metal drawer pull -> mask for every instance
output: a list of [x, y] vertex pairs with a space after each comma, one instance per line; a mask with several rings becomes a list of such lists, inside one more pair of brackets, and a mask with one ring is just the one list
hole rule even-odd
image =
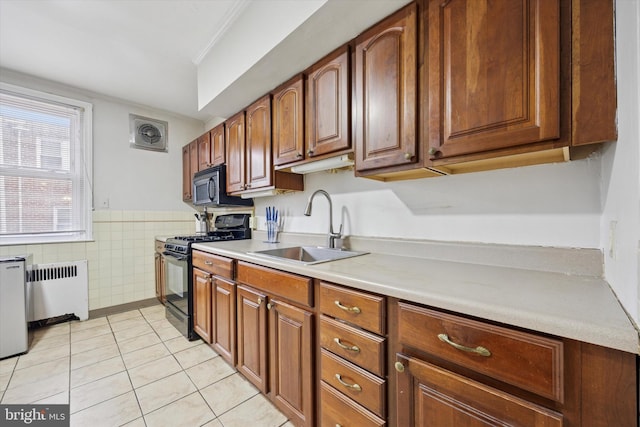
[[361, 312], [360, 308], [356, 306], [351, 307], [345, 306], [340, 303], [340, 301], [336, 300], [335, 303], [336, 306], [345, 311], [353, 313], [358, 314]]
[[343, 344], [339, 338], [335, 336], [334, 341], [335, 343], [342, 348], [346, 350], [356, 352], [360, 352], [360, 348], [359, 347], [354, 345], [352, 346], [347, 345]]
[[205, 265], [209, 265], [209, 266], [213, 265], [213, 262], [211, 261], [206, 260], [205, 263]]
[[356, 383], [357, 384], [350, 384], [343, 381], [341, 375], [339, 374], [335, 374], [335, 378], [345, 387], [353, 389], [357, 391], [362, 391], [362, 389], [360, 385]]
[[472, 353], [475, 353], [479, 355], [487, 357], [491, 355], [491, 352], [487, 349], [481, 346], [474, 348], [463, 346], [454, 342], [450, 340], [447, 334], [438, 334], [438, 338], [442, 341], [450, 345], [459, 350]]

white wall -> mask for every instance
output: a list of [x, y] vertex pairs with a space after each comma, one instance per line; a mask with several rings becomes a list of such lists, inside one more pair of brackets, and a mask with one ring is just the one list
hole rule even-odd
[[[328, 226], [328, 204], [321, 195], [314, 200], [313, 213], [310, 218], [303, 215], [307, 200], [313, 191], [321, 188], [332, 194], [335, 228], [344, 221], [346, 234], [359, 236], [482, 242], [528, 245], [595, 248], [599, 246], [600, 197], [599, 192], [600, 158], [565, 163], [534, 166], [444, 177], [384, 183], [363, 178], [354, 178], [351, 171], [335, 173], [319, 172], [305, 176], [305, 191], [256, 200], [256, 214], [263, 217], [266, 205], [278, 206], [285, 216], [285, 231], [298, 232], [326, 233]], [[259, 225], [264, 229], [264, 218]]]
[[[0, 73], [0, 78], [5, 82], [83, 100], [93, 104], [94, 205], [97, 210], [106, 209], [105, 203], [108, 199], [110, 209], [127, 210], [167, 211], [171, 210], [186, 211], [192, 209], [182, 202], [182, 188], [181, 147], [204, 132], [204, 125], [201, 121], [113, 99], [54, 83], [45, 81], [3, 69]], [[129, 113], [166, 121], [168, 125], [169, 142], [168, 153], [162, 153], [129, 148]]]
[[617, 143], [611, 145], [604, 151], [602, 164], [603, 174], [602, 184], [603, 208], [601, 223], [601, 247], [604, 252], [605, 276], [631, 317], [640, 325], [640, 151], [640, 3], [636, 0], [616, 0], [616, 46], [618, 102], [618, 129], [619, 137]]
[[[93, 213], [94, 241], [56, 244], [0, 246], [0, 256], [31, 253], [35, 264], [72, 261], [82, 259], [88, 260], [89, 278], [89, 310], [155, 297], [154, 237], [158, 235], [180, 235], [194, 232], [193, 209], [182, 202], [182, 146], [203, 132], [203, 123], [197, 120], [181, 117], [146, 107], [138, 106], [0, 69], [0, 78], [6, 82], [83, 100], [93, 104], [94, 201], [96, 209]], [[160, 153], [129, 148], [129, 112], [166, 121], [169, 125], [169, 153]], [[109, 209], [101, 205], [109, 200]]]

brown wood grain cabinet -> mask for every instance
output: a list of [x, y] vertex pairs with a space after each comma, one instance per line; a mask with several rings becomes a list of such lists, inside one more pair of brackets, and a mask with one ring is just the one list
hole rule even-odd
[[535, 0], [524, 2], [506, 0], [489, 3], [453, 0], [448, 2], [430, 1], [428, 15], [428, 77], [429, 98], [428, 121], [429, 158], [438, 159], [560, 138], [560, 9], [558, 0]]
[[225, 163], [225, 126], [223, 122], [209, 131], [210, 137], [210, 162], [212, 166], [220, 165]]
[[613, 2], [609, 0], [551, 0], [513, 1], [419, 0], [356, 37], [354, 79], [356, 175], [383, 180], [409, 179], [562, 161], [583, 158], [598, 147], [579, 146], [617, 140]]
[[315, 366], [315, 315], [312, 307], [300, 302], [300, 295], [312, 295], [312, 281], [308, 278], [239, 261], [237, 278], [238, 282], [238, 361], [237, 368], [281, 410], [295, 426], [315, 426], [315, 379], [313, 367]]
[[276, 166], [304, 159], [304, 154], [305, 150], [304, 145], [304, 75], [298, 75], [273, 91], [272, 109], [273, 115], [273, 162]]
[[391, 300], [390, 305], [390, 338], [393, 343], [389, 356], [392, 389], [389, 405], [396, 408], [391, 415], [392, 425], [413, 427], [453, 425], [585, 426], [637, 425], [637, 375], [635, 355], [588, 344], [495, 324], [433, 309], [416, 304]]
[[314, 315], [312, 311], [289, 304], [276, 297], [270, 299], [269, 337], [270, 379], [270, 396], [275, 405], [297, 426], [314, 426], [315, 384], [313, 370], [315, 357], [314, 336]]
[[155, 240], [155, 252], [154, 256], [155, 272], [155, 283], [156, 297], [160, 303], [164, 304], [166, 303], [165, 286], [165, 261], [161, 253], [164, 251], [164, 243], [160, 240]]
[[[366, 425], [384, 425], [387, 413], [386, 346], [386, 301], [384, 297], [321, 281], [319, 288], [319, 309], [321, 313], [319, 330], [321, 347], [320, 351], [321, 411], [321, 425], [360, 425], [352, 423], [358, 420]], [[346, 414], [352, 414], [353, 420], [346, 419]]]
[[211, 344], [211, 337], [212, 317], [211, 313], [212, 307], [212, 274], [194, 267], [193, 272], [193, 327], [195, 332], [207, 343]]
[[306, 87], [306, 143], [304, 155], [310, 159], [333, 153], [350, 151], [351, 147], [351, 71], [350, 67], [351, 59], [349, 45], [345, 45], [323, 58], [306, 71], [307, 76]]
[[271, 109], [271, 95], [266, 95], [247, 107], [245, 111], [237, 114], [225, 122], [226, 126], [227, 188], [227, 192], [237, 194], [268, 190], [295, 191], [303, 190], [303, 176], [286, 172], [274, 171], [272, 152]]
[[194, 298], [193, 304], [194, 308], [194, 330], [198, 335], [232, 365], [236, 364], [236, 286], [234, 281], [235, 269], [235, 261], [231, 259], [196, 250], [192, 252]]
[[272, 185], [273, 180], [272, 175], [271, 132], [271, 96], [267, 95], [257, 101], [246, 109], [246, 189], [252, 189], [266, 187]]
[[182, 182], [183, 194], [183, 201], [191, 203], [192, 199], [193, 174], [198, 171], [198, 152], [197, 139], [182, 147], [182, 164], [183, 178]]
[[245, 114], [243, 110], [230, 118], [225, 123], [225, 144], [227, 167], [226, 166], [227, 190], [228, 193], [236, 193], [245, 189], [246, 181], [246, 165], [245, 160], [246, 156], [245, 131]]
[[265, 395], [268, 391], [268, 344], [267, 329], [268, 325], [267, 298], [264, 293], [240, 284], [237, 289], [237, 340], [238, 350], [237, 369], [255, 386]]
[[374, 169], [416, 163], [420, 157], [417, 130], [417, 28], [418, 18], [417, 3], [412, 3], [357, 37], [355, 41], [355, 135], [356, 173]]
[[198, 167], [197, 171], [201, 171], [208, 168], [212, 166], [211, 151], [211, 137], [209, 131], [197, 138], [198, 163]]

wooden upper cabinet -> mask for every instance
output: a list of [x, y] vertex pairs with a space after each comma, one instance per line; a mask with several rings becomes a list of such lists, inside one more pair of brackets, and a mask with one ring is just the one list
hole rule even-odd
[[345, 45], [329, 55], [310, 68], [307, 73], [306, 110], [306, 157], [310, 158], [351, 148], [350, 131], [350, 123], [351, 119], [350, 102], [351, 89], [350, 58], [349, 46]]
[[361, 171], [418, 162], [416, 128], [417, 130], [417, 5], [412, 3], [370, 29], [356, 39], [355, 56], [355, 132], [356, 172]]
[[208, 168], [212, 166], [211, 157], [211, 144], [210, 133], [208, 132], [199, 137], [197, 140], [198, 162], [198, 166], [197, 171], [201, 171]]
[[210, 137], [210, 162], [212, 166], [220, 165], [225, 163], [225, 128], [224, 123], [222, 123], [212, 129], [209, 133]]
[[304, 80], [303, 75], [299, 75], [275, 90], [273, 93], [272, 108], [273, 144], [273, 161], [274, 165], [280, 165], [304, 159]]
[[246, 109], [246, 179], [247, 188], [253, 189], [272, 185], [272, 173], [271, 136], [271, 96], [267, 95], [258, 100]]
[[225, 122], [226, 132], [226, 152], [227, 166], [226, 170], [227, 180], [227, 192], [230, 193], [241, 191], [245, 188], [245, 113], [243, 111], [231, 117]]
[[429, 0], [428, 11], [428, 108], [425, 119], [428, 123], [428, 141], [427, 154], [432, 160], [505, 148], [560, 138], [560, 9], [558, 0], [501, 1]]
[[197, 139], [182, 147], [183, 186], [183, 201], [188, 202], [192, 202], [192, 196], [193, 174], [198, 171], [198, 152]]

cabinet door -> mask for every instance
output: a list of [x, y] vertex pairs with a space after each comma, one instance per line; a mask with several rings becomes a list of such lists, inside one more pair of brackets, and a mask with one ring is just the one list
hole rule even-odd
[[241, 191], [245, 189], [245, 117], [244, 112], [240, 112], [225, 122], [227, 169], [226, 167], [227, 183], [227, 192], [230, 193]]
[[201, 136], [197, 140], [198, 164], [198, 172], [206, 169], [212, 165], [211, 158], [211, 142], [210, 135], [207, 131], [207, 133]]
[[476, 382], [417, 359], [397, 354], [396, 371], [399, 367], [402, 372], [397, 372], [397, 388], [396, 392], [398, 425], [409, 427], [427, 427], [458, 426], [481, 427], [489, 425], [502, 426], [560, 427], [564, 424], [562, 415], [532, 403]]
[[417, 5], [413, 3], [380, 23], [357, 38], [355, 52], [355, 74], [356, 132], [355, 136], [356, 164], [356, 171], [366, 170], [414, 163], [418, 161], [416, 130], [417, 76], [417, 33]]
[[311, 157], [351, 148], [350, 133], [350, 99], [351, 91], [350, 78], [350, 53], [347, 45], [318, 63], [309, 73], [307, 83], [307, 130], [306, 135], [307, 149], [306, 156]]
[[432, 160], [520, 145], [559, 137], [559, 92], [560, 88], [559, 63], [560, 50], [559, 29], [559, 5], [557, 0], [500, 1], [430, 0], [428, 15], [428, 76], [429, 107], [427, 117], [429, 133], [429, 155]]
[[267, 374], [267, 319], [266, 296], [252, 289], [242, 286], [237, 286], [237, 369], [264, 394], [268, 392]]
[[275, 404], [295, 425], [304, 426], [312, 426], [314, 421], [314, 383], [313, 368], [314, 364], [313, 353], [313, 313], [300, 309], [275, 299], [270, 299], [270, 308], [269, 333], [271, 365], [270, 373], [271, 381], [271, 399]]
[[193, 269], [193, 305], [194, 309], [193, 316], [194, 330], [206, 343], [211, 343], [211, 300], [212, 296], [211, 287], [211, 275], [198, 269]]
[[274, 165], [279, 165], [304, 159], [304, 80], [302, 75], [300, 75], [277, 90], [273, 94], [273, 161]]
[[252, 189], [264, 187], [272, 185], [272, 171], [271, 140], [271, 104], [270, 95], [267, 95], [248, 107], [246, 111], [246, 179], [247, 188]]
[[211, 157], [211, 163], [213, 166], [220, 165], [225, 163], [225, 131], [224, 122], [214, 128], [210, 131]]
[[156, 297], [163, 305], [166, 301], [164, 289], [164, 264], [165, 262], [163, 256], [159, 253], [155, 253], [155, 281]]
[[236, 334], [236, 292], [235, 283], [218, 278], [214, 279], [213, 291], [214, 295], [213, 300], [214, 307], [213, 311], [212, 328], [212, 343], [217, 352], [231, 364], [235, 366], [236, 360], [235, 340]]
[[[193, 175], [194, 171], [192, 168], [192, 158], [194, 157], [192, 154], [192, 148], [195, 144], [195, 141], [191, 143], [186, 145], [182, 149], [183, 187], [183, 201], [188, 202], [192, 202], [192, 191]], [[195, 156], [197, 159], [197, 150]]]

